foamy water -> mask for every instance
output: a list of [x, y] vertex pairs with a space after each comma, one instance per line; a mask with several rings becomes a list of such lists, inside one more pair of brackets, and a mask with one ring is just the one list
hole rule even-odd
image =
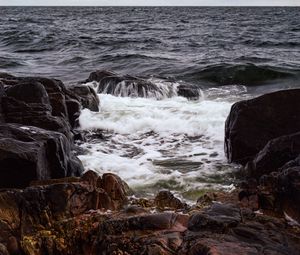
[[207, 91], [206, 95], [215, 95], [214, 100], [204, 97], [196, 101], [190, 101], [181, 97], [176, 97], [159, 100], [148, 98], [139, 98], [117, 97], [100, 93], [101, 112], [92, 112], [87, 109], [83, 110], [79, 119], [82, 129], [102, 133], [103, 138], [92, 139], [80, 146], [87, 152], [79, 156], [86, 169], [91, 169], [101, 174], [107, 172], [115, 173], [125, 180], [131, 188], [141, 195], [150, 195], [161, 189], [167, 188], [188, 198], [202, 189], [232, 188], [232, 180], [228, 177], [228, 173], [232, 172], [234, 167], [227, 164], [223, 146], [225, 120], [229, 113], [232, 102], [218, 99], [217, 95], [221, 93], [224, 99], [224, 92], [222, 88], [216, 91]]

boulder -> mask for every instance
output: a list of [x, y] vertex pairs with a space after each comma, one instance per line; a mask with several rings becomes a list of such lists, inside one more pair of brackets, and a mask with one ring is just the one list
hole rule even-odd
[[280, 136], [287, 135], [298, 132], [300, 129], [300, 99], [300, 89], [292, 89], [290, 90], [283, 90], [268, 94], [249, 100], [238, 102], [233, 105], [225, 125], [225, 151], [229, 162], [244, 164], [253, 159], [258, 152], [263, 149], [266, 144], [271, 140]]
[[60, 178], [68, 176], [79, 176], [83, 172], [83, 168], [82, 164], [77, 157], [75, 157], [71, 151], [71, 142], [61, 133], [46, 130], [30, 126], [24, 126], [16, 124], [0, 124], [0, 188], [23, 188], [29, 185], [32, 180], [40, 180], [54, 178]]
[[84, 107], [82, 108], [87, 108], [91, 110], [92, 111], [98, 112], [99, 110], [99, 104], [100, 104], [98, 96], [93, 88], [88, 85], [83, 85], [78, 85], [70, 86], [69, 89], [75, 94], [79, 97], [81, 104]]
[[47, 92], [45, 88], [40, 82], [34, 82], [36, 81], [32, 82], [26, 82], [18, 84], [19, 85], [9, 87], [6, 91], [6, 95], [9, 97], [12, 97], [19, 101], [21, 101], [30, 104], [42, 104], [49, 105], [50, 101]]
[[181, 96], [190, 99], [199, 99], [199, 98], [201, 95], [200, 89], [194, 86], [188, 85], [179, 85], [177, 88], [177, 92], [178, 96]]
[[[75, 125], [75, 121], [80, 114], [79, 99], [76, 95], [67, 89], [63, 83], [59, 80], [40, 77], [23, 77], [5, 76], [5, 78], [0, 78], [5, 87], [7, 94], [2, 103], [6, 116], [7, 122], [20, 123], [26, 125], [30, 125], [39, 127], [54, 131], [62, 132], [71, 139], [70, 131]], [[18, 109], [22, 113], [18, 114]], [[43, 99], [47, 98], [46, 101]]]
[[91, 73], [90, 74], [88, 78], [85, 82], [86, 83], [96, 81], [96, 82], [100, 82], [103, 78], [115, 76], [117, 75], [116, 73], [106, 70], [98, 70], [96, 71], [95, 71]]
[[210, 208], [203, 212], [197, 213], [191, 216], [188, 225], [188, 229], [192, 231], [207, 230], [218, 232], [222, 233], [227, 231], [228, 229], [238, 225], [241, 220], [241, 216], [239, 208], [231, 204], [224, 204], [214, 203]]
[[272, 172], [277, 171], [287, 163], [297, 158], [300, 153], [300, 132], [294, 134], [283, 136], [270, 140], [262, 150], [257, 154], [253, 160], [248, 162], [245, 168], [246, 168], [247, 174], [252, 177], [258, 178], [263, 175], [268, 174]]

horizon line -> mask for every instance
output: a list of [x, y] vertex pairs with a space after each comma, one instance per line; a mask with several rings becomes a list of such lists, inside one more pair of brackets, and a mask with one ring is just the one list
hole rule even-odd
[[300, 3], [299, 5], [0, 5], [0, 7], [300, 7]]

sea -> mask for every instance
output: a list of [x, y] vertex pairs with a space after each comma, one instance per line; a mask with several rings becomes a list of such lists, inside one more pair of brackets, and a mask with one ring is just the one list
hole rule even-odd
[[[236, 183], [235, 174], [240, 166], [228, 163], [224, 151], [224, 124], [232, 106], [235, 102], [248, 99], [277, 90], [300, 87], [300, 7], [0, 7], [0, 71], [10, 73], [17, 76], [43, 76], [61, 79], [67, 86], [85, 81], [90, 72], [97, 70], [109, 70], [123, 75], [128, 74], [150, 81], [162, 87], [174, 88], [175, 93], [142, 97], [127, 97], [122, 94], [99, 94], [100, 102], [100, 112], [92, 112], [84, 108], [79, 118], [81, 128], [89, 137], [86, 142], [76, 143], [81, 148], [79, 156], [86, 170], [93, 170], [99, 173], [111, 172], [117, 174], [127, 182], [136, 196], [151, 197], [164, 188], [189, 201], [193, 201], [204, 192], [214, 190], [233, 190]], [[200, 96], [191, 100], [177, 95], [176, 88], [180, 85], [197, 87]], [[96, 87], [97, 83], [87, 84]]]

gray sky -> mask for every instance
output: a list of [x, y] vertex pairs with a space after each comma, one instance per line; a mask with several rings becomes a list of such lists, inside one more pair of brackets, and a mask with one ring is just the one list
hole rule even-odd
[[94, 6], [111, 5], [164, 5], [170, 6], [175, 5], [191, 5], [195, 6], [208, 5], [218, 5], [216, 6], [225, 5], [247, 5], [245, 6], [254, 5], [258, 6], [265, 5], [272, 5], [270, 6], [279, 5], [283, 5], [300, 6], [300, 0], [0, 0], [0, 6], [7, 5], [56, 5], [82, 5], [86, 6], [90, 5]]

